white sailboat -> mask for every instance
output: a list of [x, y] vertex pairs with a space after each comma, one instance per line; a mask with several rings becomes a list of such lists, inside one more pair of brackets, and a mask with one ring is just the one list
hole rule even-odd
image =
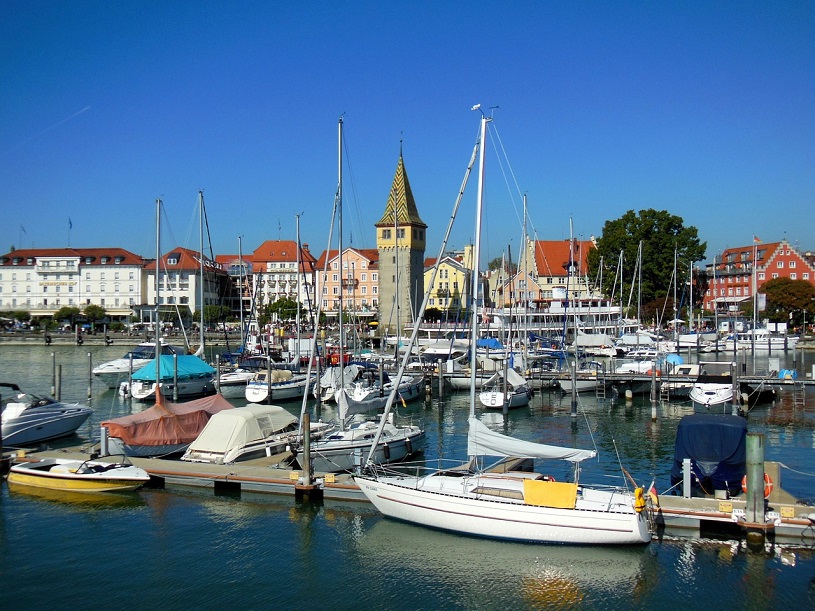
[[[475, 388], [471, 391], [468, 445], [469, 459], [455, 468], [414, 474], [389, 473], [369, 460], [367, 473], [354, 475], [354, 479], [368, 499], [386, 516], [418, 524], [465, 534], [492, 538], [552, 543], [597, 544], [642, 544], [651, 540], [643, 491], [641, 487], [632, 492], [624, 488], [589, 487], [579, 483], [579, 463], [596, 455], [594, 451], [555, 447], [524, 441], [493, 432], [475, 417]], [[536, 459], [566, 460], [575, 465], [574, 482], [556, 482], [534, 471], [514, 468]], [[480, 149], [480, 174], [476, 228], [474, 291], [476, 297], [483, 197], [486, 126], [489, 119], [482, 115], [479, 143]], [[479, 457], [498, 457], [498, 465], [492, 469], [478, 468]], [[380, 425], [380, 433], [386, 422], [387, 408]]]
[[[359, 420], [356, 416], [380, 408], [381, 397], [364, 397], [359, 401], [349, 400], [349, 394], [344, 386], [340, 386], [335, 395], [338, 405], [338, 429], [323, 439], [310, 443], [310, 455], [312, 472], [334, 472], [358, 470], [367, 462], [378, 464], [400, 461], [423, 448], [425, 437], [424, 429], [416, 425], [396, 425], [392, 420], [379, 424], [365, 419]], [[342, 266], [342, 136], [343, 121], [341, 116], [338, 129], [339, 147], [339, 173], [337, 194], [335, 198], [335, 213], [338, 213], [340, 270]], [[344, 364], [343, 297], [339, 301], [339, 318], [340, 334], [338, 363]], [[390, 402], [398, 394], [409, 352], [405, 354], [403, 365], [388, 395]], [[303, 447], [296, 454], [297, 461], [302, 465], [306, 458]], [[336, 377], [342, 378], [345, 370]], [[302, 403], [305, 411], [305, 396]]]

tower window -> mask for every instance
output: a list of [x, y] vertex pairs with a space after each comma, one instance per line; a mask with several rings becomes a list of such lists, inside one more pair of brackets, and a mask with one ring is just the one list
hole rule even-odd
[[382, 239], [391, 239], [391, 230], [389, 229], [383, 229], [382, 232]]

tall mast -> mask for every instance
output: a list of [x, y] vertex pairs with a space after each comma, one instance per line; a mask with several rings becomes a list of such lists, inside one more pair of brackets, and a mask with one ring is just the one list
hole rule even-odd
[[295, 352], [296, 366], [299, 371], [300, 364], [300, 326], [301, 322], [300, 315], [301, 283], [301, 262], [300, 229], [300, 216], [299, 213], [296, 217], [297, 259], [296, 257], [297, 273], [297, 278], [296, 321], [296, 343]]
[[479, 272], [481, 241], [481, 234], [483, 199], [485, 182], [485, 153], [486, 131], [488, 119], [482, 112], [479, 141], [480, 141], [479, 162], [479, 178], [477, 194], [477, 201], [474, 256], [473, 264], [474, 272], [472, 277], [471, 290], [473, 305], [471, 315], [471, 358], [470, 411], [470, 417], [474, 417], [475, 413], [476, 389], [476, 378], [478, 327], [478, 300], [480, 283]]
[[241, 335], [241, 354], [243, 354], [245, 346], [245, 336], [243, 310], [243, 268], [242, 245], [242, 236], [238, 235], [239, 257], [239, 311]]
[[204, 236], [203, 232], [204, 220], [204, 204], [203, 191], [199, 189], [199, 247], [200, 251], [199, 256], [200, 278], [199, 303], [200, 313], [199, 319], [200, 333], [200, 346], [196, 353], [203, 356], [204, 350]]
[[338, 308], [339, 334], [339, 356], [340, 380], [344, 380], [343, 376], [344, 370], [344, 341], [343, 318], [344, 285], [343, 258], [343, 225], [342, 202], [343, 181], [342, 164], [343, 126], [343, 119], [341, 115], [338, 122], [338, 189], [337, 193], [338, 213], [338, 258], [340, 286], [339, 289], [340, 296]]
[[160, 352], [159, 309], [159, 300], [160, 283], [159, 276], [161, 251], [160, 250], [160, 221], [161, 207], [162, 203], [160, 199], [156, 199], [156, 265], [155, 288], [155, 319], [154, 323], [155, 339], [155, 361], [156, 365], [155, 394], [157, 404], [160, 400]]

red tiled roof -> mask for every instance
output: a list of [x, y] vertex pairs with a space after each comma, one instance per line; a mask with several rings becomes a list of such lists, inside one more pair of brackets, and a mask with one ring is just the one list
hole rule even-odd
[[[84, 265], [101, 265], [102, 257], [108, 257], [111, 261], [107, 264], [112, 264], [116, 258], [121, 258], [119, 265], [144, 265], [145, 258], [121, 248], [115, 247], [103, 248], [52, 248], [18, 249], [0, 256], [0, 265], [12, 265], [15, 259], [22, 259], [24, 263], [26, 259], [41, 257], [79, 257]], [[90, 263], [86, 263], [87, 259], [91, 259]]]
[[[534, 242], [535, 249], [534, 256], [538, 276], [567, 276], [567, 271], [565, 267], [570, 262], [570, 240], [555, 241], [539, 240]], [[595, 247], [591, 240], [574, 240], [574, 260], [579, 263], [579, 273], [586, 273], [588, 252]]]

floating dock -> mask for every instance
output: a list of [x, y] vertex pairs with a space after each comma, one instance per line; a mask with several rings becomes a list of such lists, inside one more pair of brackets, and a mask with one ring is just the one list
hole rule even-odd
[[[746, 498], [723, 498], [694, 496], [689, 498], [670, 494], [656, 496], [657, 502], [652, 504], [656, 541], [665, 538], [743, 540], [749, 530], [760, 530], [769, 543], [788, 546], [815, 548], [815, 506], [806, 505], [782, 489], [780, 465], [776, 462], [765, 462], [765, 471], [775, 484], [765, 503], [765, 523], [748, 525], [745, 520]], [[282, 454], [228, 465], [218, 465], [157, 458], [130, 458], [131, 462], [151, 474], [150, 488], [164, 488], [176, 486], [212, 489], [216, 493], [239, 494], [246, 491], [297, 496], [296, 488], [303, 472], [286, 468], [282, 464], [289, 455]], [[368, 502], [349, 474], [317, 474], [314, 483], [321, 489], [324, 500], [334, 500]], [[37, 460], [48, 457], [88, 459], [87, 448], [73, 447], [59, 450], [50, 449], [12, 457], [15, 462]]]

